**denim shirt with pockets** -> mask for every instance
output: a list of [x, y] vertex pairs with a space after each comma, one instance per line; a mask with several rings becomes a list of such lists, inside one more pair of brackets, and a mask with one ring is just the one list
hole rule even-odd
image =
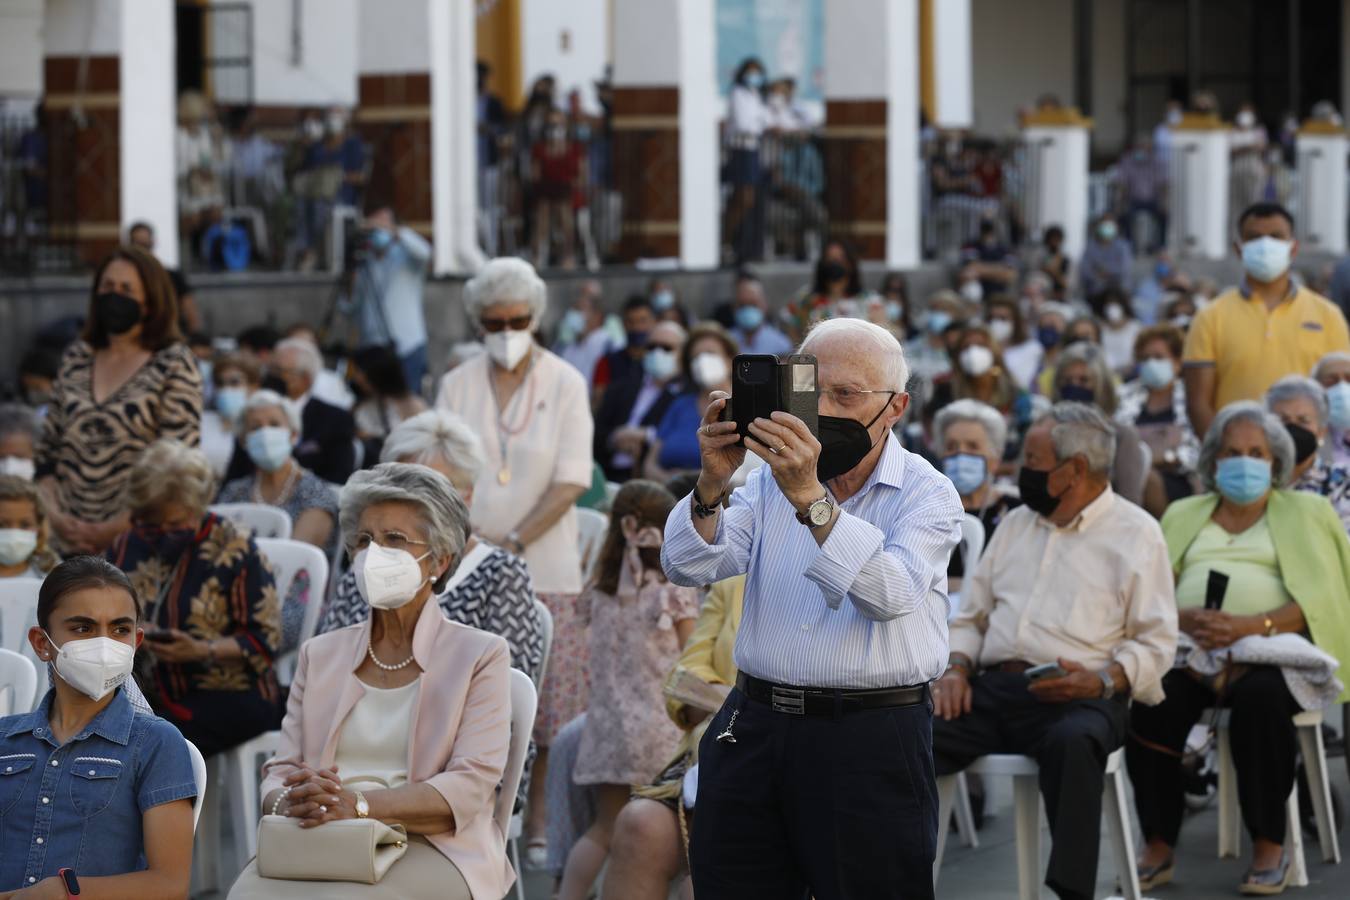
[[121, 688], [112, 702], [84, 729], [60, 747], [52, 735], [48, 716], [54, 693], [50, 690], [35, 712], [0, 718], [0, 892], [24, 888], [69, 867], [82, 876], [108, 876], [143, 870], [147, 865], [143, 848], [143, 814], [152, 807], [198, 794], [186, 741], [171, 723], [135, 708]]

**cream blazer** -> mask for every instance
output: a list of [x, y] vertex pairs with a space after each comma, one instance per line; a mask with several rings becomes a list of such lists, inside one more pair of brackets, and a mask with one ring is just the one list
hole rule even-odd
[[[505, 839], [492, 814], [496, 793], [507, 758], [510, 735], [509, 648], [504, 638], [449, 621], [432, 598], [426, 603], [413, 632], [413, 656], [424, 674], [412, 717], [407, 766], [409, 783], [428, 783], [444, 797], [454, 816], [454, 831], [424, 836], [460, 870], [476, 900], [500, 900], [512, 886], [516, 877], [507, 859]], [[345, 719], [366, 691], [355, 673], [366, 656], [371, 625], [369, 621], [317, 636], [301, 646], [276, 756], [265, 765], [262, 797], [280, 787], [297, 766], [332, 767]]]

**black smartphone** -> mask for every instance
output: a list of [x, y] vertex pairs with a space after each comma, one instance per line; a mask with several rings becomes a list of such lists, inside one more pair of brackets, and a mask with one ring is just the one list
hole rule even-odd
[[770, 418], [774, 411], [785, 411], [801, 419], [814, 437], [818, 435], [818, 407], [817, 358], [808, 354], [794, 354], [781, 357], [769, 354], [743, 354], [735, 357], [732, 367], [732, 397], [722, 418], [736, 422], [741, 445], [748, 433], [749, 425], [757, 418]]
[[1229, 575], [1215, 570], [1211, 570], [1208, 577], [1204, 605], [1205, 610], [1221, 610], [1224, 598], [1229, 581]]
[[148, 641], [158, 643], [168, 643], [174, 641], [175, 638], [171, 632], [167, 630], [155, 630], [151, 631], [147, 630], [144, 637]]

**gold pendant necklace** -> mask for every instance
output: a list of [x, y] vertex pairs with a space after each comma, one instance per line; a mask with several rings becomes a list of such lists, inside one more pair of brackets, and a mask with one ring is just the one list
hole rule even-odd
[[510, 483], [511, 477], [511, 473], [509, 468], [503, 459], [503, 465], [497, 474], [497, 478], [499, 485], [506, 486]]

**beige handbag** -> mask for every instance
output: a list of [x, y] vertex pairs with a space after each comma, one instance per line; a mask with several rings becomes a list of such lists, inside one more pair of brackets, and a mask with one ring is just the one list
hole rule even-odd
[[257, 871], [260, 877], [307, 881], [343, 881], [376, 884], [407, 851], [407, 835], [404, 826], [387, 824], [371, 818], [333, 820], [315, 828], [302, 829], [298, 818], [270, 814], [262, 817], [258, 829]]

